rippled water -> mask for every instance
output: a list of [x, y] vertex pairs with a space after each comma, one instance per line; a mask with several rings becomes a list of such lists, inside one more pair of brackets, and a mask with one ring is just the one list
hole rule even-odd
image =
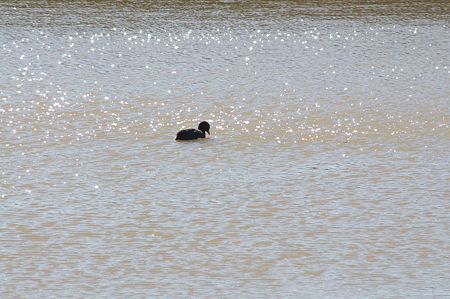
[[[445, 1], [322, 2], [270, 1], [179, 1], [146, 3], [125, 1], [112, 4], [107, 1], [6, 1], [0, 3], [0, 289], [1, 298], [93, 297], [98, 298], [198, 297], [356, 298], [450, 298], [450, 202], [449, 63], [450, 59], [449, 4]], [[196, 142], [174, 142], [178, 129], [196, 126], [200, 120], [208, 120], [212, 126], [210, 138]]]

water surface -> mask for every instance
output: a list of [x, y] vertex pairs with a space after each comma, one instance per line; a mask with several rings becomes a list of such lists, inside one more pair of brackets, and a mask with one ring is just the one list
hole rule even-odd
[[[450, 48], [449, 19], [450, 5], [445, 1], [338, 1], [158, 1], [150, 3], [135, 1], [6, 1], [0, 3], [0, 293], [2, 298], [80, 297], [111, 298], [181, 297], [316, 298], [450, 298], [450, 245], [449, 74]], [[174, 142], [177, 130], [196, 126], [202, 119], [212, 123], [210, 138], [196, 142]]]

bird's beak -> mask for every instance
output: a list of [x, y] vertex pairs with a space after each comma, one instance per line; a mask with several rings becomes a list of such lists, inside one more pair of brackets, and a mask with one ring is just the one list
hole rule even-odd
[[210, 135], [209, 129], [208, 131], [205, 131]]

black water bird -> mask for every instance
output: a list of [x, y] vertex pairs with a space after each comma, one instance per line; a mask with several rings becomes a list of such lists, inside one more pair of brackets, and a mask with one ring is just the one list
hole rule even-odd
[[199, 124], [198, 129], [188, 129], [182, 130], [178, 132], [175, 140], [192, 140], [200, 138], [205, 138], [206, 136], [205, 132], [210, 133], [209, 131], [210, 127], [209, 123], [205, 121], [203, 121]]

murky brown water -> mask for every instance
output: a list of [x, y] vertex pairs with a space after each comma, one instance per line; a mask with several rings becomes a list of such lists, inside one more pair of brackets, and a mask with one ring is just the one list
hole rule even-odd
[[[0, 7], [0, 298], [109, 298], [190, 297], [213, 298], [450, 298], [450, 158], [449, 104], [450, 96], [450, 5], [445, 1], [346, 1], [310, 2], [282, 1], [181, 1], [142, 3], [134, 1], [2, 1]], [[173, 140], [179, 128], [196, 126], [201, 119], [212, 123], [211, 139], [180, 144]]]

